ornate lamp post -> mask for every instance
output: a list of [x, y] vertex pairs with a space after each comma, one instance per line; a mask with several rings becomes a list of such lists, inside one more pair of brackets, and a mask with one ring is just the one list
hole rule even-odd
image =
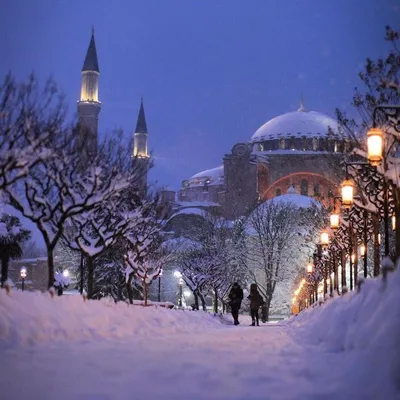
[[[386, 173], [388, 169], [387, 158], [392, 150], [395, 143], [398, 144], [398, 139], [396, 134], [392, 134], [389, 130], [384, 132], [393, 136], [392, 143], [388, 145], [386, 150], [384, 144], [384, 134], [382, 130], [377, 127], [377, 116], [379, 111], [384, 117], [384, 121], [389, 123], [396, 132], [400, 134], [400, 105], [382, 105], [374, 108], [373, 115], [373, 125], [367, 134], [367, 143], [368, 159], [371, 166], [377, 167], [383, 163], [383, 172]], [[396, 256], [400, 257], [400, 189], [390, 184], [384, 176], [384, 188], [383, 197], [385, 233], [388, 237], [389, 213], [389, 191], [391, 188], [395, 202], [395, 217], [396, 243]], [[389, 256], [389, 242], [385, 237], [385, 256]]]

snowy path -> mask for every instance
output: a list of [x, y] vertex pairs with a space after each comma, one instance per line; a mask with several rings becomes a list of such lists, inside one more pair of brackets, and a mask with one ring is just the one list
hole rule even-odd
[[8, 387], [7, 399], [72, 399], [76, 400], [163, 399], [169, 400], [226, 399], [232, 400], [241, 399], [325, 400], [350, 398], [351, 388], [342, 388], [347, 366], [348, 353], [329, 353], [319, 347], [300, 344], [301, 340], [291, 337], [287, 327], [273, 324], [258, 327], [228, 326], [194, 334], [177, 334], [172, 336], [152, 337], [139, 336], [136, 340], [122, 341], [118, 340], [63, 344], [54, 343], [6, 349], [1, 350], [1, 387]]

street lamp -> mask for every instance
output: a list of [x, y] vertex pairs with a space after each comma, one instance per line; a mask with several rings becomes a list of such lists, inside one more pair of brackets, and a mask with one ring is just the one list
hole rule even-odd
[[367, 134], [367, 140], [368, 160], [371, 165], [376, 167], [380, 165], [383, 159], [383, 132], [378, 128], [373, 127], [369, 130]]
[[27, 276], [27, 271], [26, 267], [22, 267], [20, 270], [20, 276], [22, 280], [22, 287], [21, 285], [22, 291], [24, 291], [25, 281], [25, 280]]
[[334, 213], [333, 212], [330, 216], [330, 225], [331, 229], [335, 230], [338, 229], [340, 221], [340, 214]]
[[364, 245], [363, 243], [360, 247], [360, 255], [363, 257], [365, 257], [366, 249], [365, 243]]
[[310, 262], [309, 262], [306, 268], [308, 274], [309, 274], [313, 273], [314, 267], [312, 263]]
[[320, 242], [322, 246], [328, 246], [329, 244], [329, 234], [327, 230], [325, 228], [321, 233], [320, 238]]
[[69, 272], [68, 269], [65, 269], [63, 272], [63, 276], [66, 278], [70, 277], [69, 276]]
[[183, 294], [182, 290], [183, 288], [183, 284], [184, 282], [182, 277], [181, 276], [178, 280], [179, 290], [179, 307], [183, 308], [182, 307], [182, 303], [183, 304], [182, 300]]
[[354, 202], [354, 185], [352, 181], [348, 179], [345, 179], [342, 184], [342, 203], [345, 209], [351, 208]]
[[392, 228], [394, 232], [396, 229], [396, 217], [394, 214], [392, 217]]

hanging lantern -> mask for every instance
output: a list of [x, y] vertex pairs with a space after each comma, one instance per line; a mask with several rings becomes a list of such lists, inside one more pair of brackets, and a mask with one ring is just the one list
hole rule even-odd
[[396, 217], [394, 214], [392, 217], [392, 228], [394, 232], [396, 229]]
[[378, 166], [381, 164], [383, 157], [383, 132], [378, 128], [371, 128], [367, 134], [367, 140], [368, 160], [372, 166]]
[[354, 192], [354, 185], [352, 181], [347, 179], [343, 181], [342, 186], [342, 203], [345, 208], [350, 208], [353, 204], [354, 200], [353, 196]]
[[330, 227], [334, 230], [338, 229], [340, 220], [340, 215], [335, 213], [334, 213], [330, 215]]
[[321, 233], [320, 238], [320, 242], [322, 246], [326, 246], [329, 245], [329, 234], [327, 230], [323, 230]]
[[365, 255], [366, 251], [366, 247], [363, 243], [360, 247], [360, 254], [363, 258]]
[[306, 269], [308, 274], [314, 273], [313, 272], [314, 266], [312, 266], [314, 265], [310, 263], [308, 264]]

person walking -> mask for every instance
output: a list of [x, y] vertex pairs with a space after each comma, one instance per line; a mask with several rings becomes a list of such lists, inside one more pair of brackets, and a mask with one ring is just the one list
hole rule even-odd
[[251, 327], [256, 325], [259, 326], [259, 308], [264, 304], [264, 300], [260, 293], [258, 292], [258, 288], [256, 283], [252, 283], [250, 287], [250, 296], [249, 294], [248, 298], [250, 301], [250, 309], [252, 321]]
[[240, 308], [241, 307], [241, 303], [243, 299], [243, 291], [238, 282], [234, 282], [228, 296], [230, 300], [229, 304], [231, 308], [232, 318], [233, 316], [234, 321], [234, 325], [238, 325], [239, 323], [238, 317]]

